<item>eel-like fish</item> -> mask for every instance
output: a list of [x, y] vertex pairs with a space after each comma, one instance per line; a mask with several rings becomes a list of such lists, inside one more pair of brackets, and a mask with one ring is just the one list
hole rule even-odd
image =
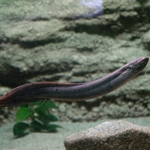
[[145, 57], [140, 57], [128, 63], [117, 70], [101, 78], [89, 82], [81, 83], [68, 83], [48, 82], [36, 82], [22, 85], [13, 89], [13, 90], [9, 92], [5, 95], [1, 97], [0, 98], [0, 107], [5, 107], [16, 106], [26, 104], [33, 102], [42, 100], [51, 99], [65, 101], [79, 101], [86, 100], [97, 97], [102, 96], [118, 88], [136, 76], [144, 69], [148, 62], [149, 58]]

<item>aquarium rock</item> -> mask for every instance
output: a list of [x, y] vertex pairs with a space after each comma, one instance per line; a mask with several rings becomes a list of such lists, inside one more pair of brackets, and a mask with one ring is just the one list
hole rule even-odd
[[101, 0], [91, 0], [93, 1], [89, 0], [91, 1], [87, 0], [89, 1], [82, 0], [82, 3], [83, 5], [96, 10], [100, 12], [101, 15], [103, 12], [103, 1]]
[[103, 14], [103, 1], [101, 0], [91, 0], [85, 1], [87, 0], [82, 0], [82, 5], [91, 9], [93, 10], [87, 13], [83, 14], [82, 14], [78, 16], [75, 17], [75, 19], [86, 18], [94, 18], [99, 16]]
[[110, 122], [105, 122], [99, 125], [84, 131], [77, 133], [71, 135], [67, 137], [64, 143], [66, 150], [130, 150], [149, 150], [150, 148], [150, 129], [149, 127], [137, 125], [126, 121], [108, 121]]

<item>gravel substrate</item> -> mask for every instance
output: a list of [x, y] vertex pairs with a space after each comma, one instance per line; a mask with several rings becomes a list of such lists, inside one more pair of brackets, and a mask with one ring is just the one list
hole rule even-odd
[[[21, 138], [14, 138], [12, 131], [13, 123], [6, 124], [1, 127], [0, 130], [0, 150], [43, 150], [65, 150], [63, 143], [65, 138], [69, 135], [73, 133], [80, 132], [78, 131], [84, 130], [99, 124], [107, 120], [102, 120], [98, 122], [93, 122], [85, 123], [87, 122], [81, 123], [62, 122], [56, 123], [62, 126], [64, 128], [60, 129], [57, 133], [32, 133], [25, 136]], [[150, 126], [150, 117], [145, 117], [141, 118], [128, 118], [124, 120], [126, 120], [136, 124], [147, 126]]]

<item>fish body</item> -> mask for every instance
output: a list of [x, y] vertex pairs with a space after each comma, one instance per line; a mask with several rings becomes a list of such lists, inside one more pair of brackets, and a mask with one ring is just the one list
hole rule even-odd
[[4, 107], [17, 106], [34, 102], [42, 100], [51, 99], [55, 100], [68, 101], [74, 102], [75, 101], [81, 101], [90, 99], [105, 95], [115, 90], [129, 81], [139, 74], [145, 67], [147, 64], [149, 60], [149, 58], [145, 57], [141, 57], [132, 61], [121, 67], [115, 71], [101, 78], [91, 81], [83, 83], [68, 83], [48, 82], [36, 82], [22, 85], [18, 87], [17, 87], [0, 98], [0, 107]]

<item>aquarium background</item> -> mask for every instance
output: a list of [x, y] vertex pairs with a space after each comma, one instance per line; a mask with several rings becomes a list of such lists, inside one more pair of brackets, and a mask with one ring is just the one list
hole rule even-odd
[[[150, 57], [150, 0], [60, 0], [0, 0], [0, 97], [16, 87], [28, 83], [45, 81], [56, 82], [84, 82], [91, 81], [104, 76], [110, 73], [136, 58], [143, 56]], [[5, 150], [65, 150], [63, 142], [67, 136], [73, 133], [82, 131], [100, 124], [106, 121], [110, 121], [119, 119], [128, 121], [139, 125], [150, 126], [150, 75], [150, 65], [148, 64], [144, 70], [134, 79], [118, 89], [104, 96], [89, 100], [77, 102], [69, 102], [55, 101], [43, 102], [24, 107], [0, 107], [0, 149]], [[144, 127], [140, 127], [139, 135], [131, 143], [126, 145], [129, 147], [140, 137], [141, 141], [134, 144], [140, 145], [143, 141], [144, 146], [148, 143], [149, 129], [145, 132]], [[20, 137], [15, 136], [22, 130], [22, 127], [29, 129], [23, 131]], [[16, 129], [13, 135], [14, 128], [19, 125], [20, 130]], [[42, 123], [46, 126], [45, 130], [40, 126]], [[109, 134], [109, 128], [103, 135]], [[132, 131], [137, 132], [136, 128], [132, 128]], [[147, 136], [141, 136], [144, 131]], [[25, 123], [16, 124], [23, 120]], [[103, 140], [104, 145], [106, 145], [106, 140]], [[118, 146], [120, 147], [120, 142], [117, 142]], [[117, 131], [121, 130], [116, 126]], [[123, 137], [120, 133], [118, 137]]]
[[[82, 1], [66, 0], [61, 1], [57, 0], [47, 0], [43, 1], [39, 0], [34, 1], [30, 0], [26, 1], [14, 0], [0, 0], [0, 96], [4, 94], [17, 86], [27, 83], [43, 81], [64, 82], [84, 82], [93, 80], [106, 75], [122, 66], [128, 62], [138, 57], [145, 56], [150, 56], [150, 0], [141, 0], [103, 0], [103, 14], [96, 17], [84, 18], [80, 18], [76, 19], [76, 16], [92, 13], [96, 9], [82, 5]], [[149, 64], [140, 75], [119, 89], [107, 95], [91, 100], [79, 102], [64, 102], [56, 101], [57, 108], [51, 111], [58, 117], [59, 121], [69, 121], [73, 122], [96, 121], [108, 118], [121, 118], [132, 117], [149, 116], [150, 112], [150, 88], [149, 84], [150, 78], [149, 74], [150, 70]], [[18, 106], [11, 108], [0, 108], [0, 125], [15, 121], [15, 117]]]

